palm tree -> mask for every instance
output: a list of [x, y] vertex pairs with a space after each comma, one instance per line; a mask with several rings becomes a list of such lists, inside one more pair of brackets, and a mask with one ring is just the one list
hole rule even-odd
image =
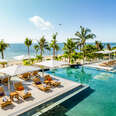
[[80, 32], [76, 32], [75, 34], [78, 38], [79, 39], [82, 46], [83, 55], [83, 59], [84, 61], [85, 53], [84, 46], [86, 45], [86, 41], [90, 39], [93, 39], [97, 36], [95, 34], [91, 33], [91, 30], [87, 28], [85, 28], [81, 26], [80, 27], [81, 31]]
[[60, 50], [59, 49], [59, 46], [58, 46], [56, 38], [57, 34], [57, 31], [56, 34], [53, 34], [51, 44], [50, 42], [50, 47], [53, 48], [53, 57], [55, 60], [56, 51]]
[[40, 45], [36, 44], [32, 47], [34, 47], [36, 55], [36, 57], [39, 50], [39, 46]]
[[50, 55], [50, 52], [51, 48], [49, 44], [48, 45], [47, 47], [46, 45], [46, 49], [49, 55]]
[[81, 53], [82, 44], [79, 38], [73, 38], [73, 39], [77, 44], [77, 50], [78, 48]]
[[0, 50], [2, 59], [4, 59], [4, 51], [8, 46], [9, 48], [9, 44], [4, 42], [2, 39], [0, 42]]
[[64, 53], [68, 55], [69, 63], [71, 62], [71, 57], [73, 52], [75, 51], [76, 47], [76, 42], [73, 41], [72, 38], [67, 39], [67, 42], [64, 43], [64, 49], [63, 47]]
[[111, 50], [111, 47], [109, 43], [107, 43], [107, 49], [110, 50]]
[[95, 41], [96, 48], [99, 50], [103, 50], [104, 46], [101, 42], [97, 41]]
[[47, 43], [45, 38], [44, 37], [43, 35], [39, 41], [38, 40], [38, 45], [40, 49], [40, 55], [43, 56], [44, 50], [47, 49], [48, 49], [48, 43]]
[[32, 44], [32, 39], [26, 38], [25, 41], [26, 42], [24, 42], [28, 49], [28, 55], [30, 55], [30, 49], [29, 48]]

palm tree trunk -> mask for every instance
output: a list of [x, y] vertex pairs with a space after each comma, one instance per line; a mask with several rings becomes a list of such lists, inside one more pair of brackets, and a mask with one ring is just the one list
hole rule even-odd
[[1, 54], [3, 60], [4, 58], [4, 53], [2, 49]]
[[80, 53], [81, 51], [81, 44], [80, 46]]
[[30, 55], [30, 51], [28, 46], [28, 55]]
[[83, 45], [83, 65], [84, 63], [85, 55], [84, 44]]
[[35, 53], [37, 57], [37, 53], [38, 51], [35, 52]]
[[55, 59], [55, 48], [53, 48], [53, 59]]
[[70, 55], [69, 57], [69, 65], [70, 63]]
[[41, 62], [43, 60], [43, 56], [42, 58], [43, 54], [42, 49], [40, 51], [41, 58], [42, 56]]
[[42, 50], [40, 50], [40, 54], [42, 57]]

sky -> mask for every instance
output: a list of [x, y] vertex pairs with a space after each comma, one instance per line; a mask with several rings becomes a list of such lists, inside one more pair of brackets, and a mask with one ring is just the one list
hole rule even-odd
[[4, 42], [13, 43], [23, 43], [26, 37], [30, 38], [34, 41], [39, 40], [43, 35], [48, 40], [46, 41], [51, 41], [53, 33], [59, 32], [58, 33], [57, 40], [58, 42], [62, 42], [66, 41], [67, 38], [75, 37], [75, 32], [80, 31], [80, 25], [85, 26], [83, 27], [91, 29], [92, 33], [96, 34], [96, 38], [94, 40], [90, 40], [90, 42], [92, 42], [96, 40], [103, 42], [116, 42], [116, 14], [115, 16], [116, 8], [116, 0], [0, 0], [0, 39], [4, 39], [6, 41]]

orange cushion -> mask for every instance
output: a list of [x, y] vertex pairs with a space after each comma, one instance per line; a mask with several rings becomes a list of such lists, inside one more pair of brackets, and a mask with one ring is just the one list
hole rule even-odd
[[19, 91], [24, 90], [24, 88], [25, 87], [21, 86], [16, 89]]
[[47, 80], [50, 81], [53, 79], [49, 77]]

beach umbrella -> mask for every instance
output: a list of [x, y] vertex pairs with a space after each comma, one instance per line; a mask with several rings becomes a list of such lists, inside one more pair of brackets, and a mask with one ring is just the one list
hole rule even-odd
[[17, 60], [23, 60], [24, 59], [24, 55], [19, 55], [21, 56], [15, 56], [14, 59]]
[[17, 60], [23, 60], [27, 59], [36, 58], [33, 56], [25, 55], [21, 55], [19, 56], [15, 56], [14, 59]]
[[[49, 68], [55, 68], [66, 65], [70, 65], [69, 64], [68, 62], [53, 60], [49, 60], [47, 61], [43, 61], [39, 63], [35, 63], [36, 65]], [[44, 77], [44, 72], [43, 75]], [[42, 69], [43, 69], [43, 68], [42, 67]], [[43, 73], [43, 70], [42, 71]]]
[[69, 65], [69, 63], [67, 62], [61, 61], [51, 60], [47, 60], [49, 61], [45, 61], [38, 63], [34, 63], [37, 65], [46, 67], [51, 68], [55, 68], [65, 65]]
[[8, 85], [9, 91], [10, 89], [10, 78], [17, 75], [22, 74], [29, 72], [37, 71], [41, 69], [39, 67], [29, 66], [18, 65], [14, 65], [12, 66], [11, 66], [4, 68], [0, 70], [0, 73], [3, 73], [10, 76]]
[[40, 69], [39, 67], [30, 66], [18, 65], [14, 65], [12, 66], [11, 66], [1, 69], [0, 72], [8, 75], [12, 77], [13, 76], [14, 76], [25, 73], [30, 72], [36, 71]]
[[0, 64], [3, 65], [4, 68], [5, 66], [6, 65], [8, 61], [5, 59], [0, 59]]
[[0, 62], [9, 62], [5, 59], [0, 59]]

